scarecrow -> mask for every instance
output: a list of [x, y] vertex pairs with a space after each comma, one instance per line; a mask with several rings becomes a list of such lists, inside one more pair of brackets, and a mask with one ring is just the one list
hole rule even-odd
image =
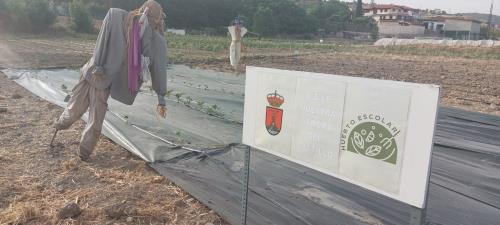
[[247, 29], [243, 26], [243, 21], [238, 17], [237, 17], [228, 28], [229, 33], [231, 34], [232, 40], [230, 47], [230, 62], [234, 69], [237, 70], [239, 62], [241, 57], [242, 39], [245, 35], [247, 33]]
[[109, 10], [104, 20], [98, 36], [95, 49], [92, 57], [80, 70], [80, 81], [73, 89], [72, 95], [64, 111], [54, 124], [56, 130], [52, 139], [51, 145], [58, 131], [67, 129], [88, 110], [89, 114], [87, 124], [83, 131], [79, 147], [75, 153], [84, 161], [88, 160], [98, 141], [107, 109], [107, 101], [109, 96], [118, 101], [128, 105], [132, 105], [140, 87], [144, 81], [142, 74], [149, 73], [153, 89], [158, 95], [157, 113], [162, 117], [166, 117], [165, 101], [164, 96], [166, 92], [166, 43], [164, 35], [164, 21], [165, 15], [160, 4], [153, 0], [148, 0], [139, 8], [130, 12], [114, 8]]

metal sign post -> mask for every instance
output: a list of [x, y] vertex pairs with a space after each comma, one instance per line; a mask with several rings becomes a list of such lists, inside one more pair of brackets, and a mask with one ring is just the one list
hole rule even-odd
[[410, 221], [409, 225], [422, 225], [424, 221], [425, 209], [416, 208], [412, 207], [412, 209], [410, 213]]
[[242, 225], [246, 225], [247, 219], [248, 196], [249, 183], [250, 167], [250, 146], [245, 146], [245, 150], [244, 148], [245, 154], [244, 158], [243, 179], [243, 189], [244, 187], [243, 193], [242, 200], [241, 219], [241, 223]]

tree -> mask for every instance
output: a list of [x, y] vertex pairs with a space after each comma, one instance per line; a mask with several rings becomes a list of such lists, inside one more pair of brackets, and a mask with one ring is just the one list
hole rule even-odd
[[27, 3], [27, 11], [32, 13], [28, 16], [32, 26], [32, 30], [37, 31], [46, 31], [48, 27], [52, 25], [55, 21], [56, 20], [56, 16], [53, 10], [50, 8], [47, 0], [33, 0], [28, 2]]
[[28, 32], [40, 32], [45, 31], [54, 23], [56, 19], [56, 15], [52, 9], [50, 8], [47, 0], [11, 0], [6, 2], [6, 12], [9, 22], [8, 24], [10, 28], [17, 31]]
[[[269, 5], [270, 1], [262, 0], [242, 0], [238, 3], [237, 10], [238, 14], [242, 15], [248, 18], [253, 18], [256, 13], [259, 9], [265, 5]], [[251, 20], [246, 22], [248, 26], [249, 26], [253, 25], [253, 21]]]
[[0, 0], [0, 19], [2, 19], [7, 16], [6, 5], [5, 0]]
[[321, 29], [325, 31], [325, 33], [335, 33], [345, 29], [345, 25], [349, 22], [350, 16], [351, 14], [348, 6], [344, 3], [337, 0], [332, 0], [327, 2], [323, 2], [316, 4], [309, 9], [309, 14], [315, 18], [317, 23], [317, 26]]
[[489, 31], [488, 27], [481, 27], [480, 30], [480, 38], [483, 39], [498, 40], [496, 39], [500, 38], [500, 31], [490, 30]]
[[71, 3], [70, 8], [70, 15], [72, 23], [72, 27], [75, 31], [80, 32], [85, 32], [89, 33], [94, 32], [94, 25], [93, 20], [87, 8], [82, 2], [78, 0], [75, 0]]
[[357, 0], [356, 10], [355, 17], [362, 17], [364, 15], [363, 10], [363, 5], [362, 0]]
[[237, 14], [235, 10], [240, 0], [160, 0], [160, 2], [166, 11], [166, 19], [168, 27], [183, 28], [191, 29], [216, 28], [223, 26], [227, 26], [229, 23]]
[[280, 34], [298, 34], [315, 32], [317, 28], [315, 21], [310, 15], [306, 14], [305, 10], [289, 0], [243, 0], [243, 4], [241, 8], [238, 8], [243, 15], [248, 15], [255, 7], [254, 3], [258, 3], [256, 11], [251, 15], [252, 20], [250, 23], [255, 31], [263, 35]]
[[276, 28], [276, 23], [274, 18], [272, 9], [268, 7], [264, 6], [260, 6], [257, 11], [254, 15], [253, 20], [253, 31], [260, 34], [261, 35], [266, 36], [275, 35], [278, 31]]
[[369, 17], [359, 17], [353, 19], [351, 24], [349, 25], [347, 29], [351, 31], [364, 32], [366, 32], [371, 33], [371, 37], [375, 40], [378, 39], [378, 28], [377, 23], [373, 18]]

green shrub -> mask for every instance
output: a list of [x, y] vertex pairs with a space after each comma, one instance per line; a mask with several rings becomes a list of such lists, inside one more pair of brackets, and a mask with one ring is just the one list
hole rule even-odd
[[7, 6], [5, 0], [0, 0], [0, 19], [2, 19], [7, 16], [7, 12], [6, 8]]
[[88, 10], [92, 17], [95, 18], [103, 19], [106, 15], [109, 9], [108, 5], [104, 4], [101, 3], [103, 2], [92, 2], [88, 4]]
[[352, 23], [347, 26], [347, 30], [352, 31], [363, 32], [367, 32], [371, 34], [372, 39], [377, 40], [378, 38], [378, 28], [377, 23], [373, 18], [367, 17], [357, 17], [352, 20]]
[[56, 15], [53, 10], [49, 5], [48, 0], [11, 0], [6, 2], [6, 13], [9, 20], [8, 26], [12, 30], [26, 32], [40, 32], [45, 31], [54, 23], [56, 19]]
[[345, 29], [345, 25], [347, 24], [351, 17], [351, 13], [349, 7], [345, 2], [341, 2], [337, 0], [329, 0], [331, 1], [321, 2], [311, 5], [308, 10], [309, 15], [315, 19], [319, 29], [326, 34], [334, 34]]
[[277, 29], [277, 23], [275, 20], [272, 9], [268, 7], [262, 6], [260, 6], [254, 16], [253, 21], [253, 30], [261, 35], [265, 36], [269, 36], [274, 35], [278, 32]]
[[72, 29], [78, 32], [92, 33], [95, 30], [93, 20], [90, 13], [88, 9], [81, 1], [75, 0], [71, 3], [70, 8], [70, 15], [72, 24], [71, 25]]

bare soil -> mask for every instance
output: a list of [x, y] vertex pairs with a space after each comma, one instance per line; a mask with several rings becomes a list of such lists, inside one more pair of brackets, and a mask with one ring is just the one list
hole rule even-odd
[[[260, 55], [251, 52], [244, 53], [241, 66], [256, 66], [321, 73], [410, 82], [441, 85], [441, 105], [456, 107], [471, 111], [475, 111], [489, 114], [500, 115], [500, 60], [490, 59], [474, 59], [462, 57], [422, 56], [407, 54], [390, 54], [382, 53], [376, 54], [369, 50], [365, 51], [357, 49], [353, 51], [344, 51], [316, 52], [306, 51], [298, 53], [294, 52], [278, 51], [272, 54]], [[245, 71], [233, 71], [224, 55], [217, 58], [213, 57], [209, 60], [201, 60], [196, 58], [184, 62], [193, 67], [223, 71], [243, 73]], [[446, 51], [447, 49], [436, 48], [429, 51]], [[500, 48], [497, 52], [500, 56]], [[366, 48], [373, 48], [371, 45]]]
[[251, 65], [284, 69], [363, 77], [441, 85], [441, 104], [448, 106], [457, 107], [472, 111], [500, 115], [500, 60], [488, 60], [444, 57], [438, 56], [431, 56], [427, 57], [389, 54], [385, 55], [366, 53], [332, 52], [333, 53], [314, 54], [286, 57], [275, 57], [260, 59], [252, 59], [246, 60], [246, 65]]
[[[242, 69], [234, 72], [229, 64], [228, 53], [186, 49], [169, 49], [170, 63], [185, 64], [193, 67], [230, 72], [244, 73], [244, 65], [258, 66], [334, 74], [423, 83], [436, 84], [442, 86], [442, 104], [490, 114], [500, 115], [500, 60], [494, 59], [479, 59], [454, 55], [446, 56], [435, 56], [435, 51], [448, 51], [453, 54], [457, 49], [442, 48], [438, 47], [425, 49], [430, 55], [422, 55], [421, 51], [412, 55], [410, 50], [400, 51], [386, 51], [367, 45], [354, 45], [353, 47], [336, 50], [323, 50], [255, 49], [247, 48], [243, 55]], [[78, 38], [4, 37], [0, 37], [0, 52], [4, 55], [0, 59], [0, 67], [13, 68], [78, 68], [89, 58], [93, 50], [94, 40]], [[478, 49], [478, 56], [486, 50]], [[490, 55], [497, 49], [493, 49], [487, 52]], [[475, 49], [465, 49], [470, 52]], [[497, 53], [500, 57], [500, 48]]]
[[[59, 132], [54, 149], [49, 144], [53, 131], [52, 124], [55, 118], [61, 113], [62, 109], [35, 96], [0, 73], [0, 224], [190, 224], [210, 225], [215, 224], [227, 224], [220, 216], [199, 202], [170, 181], [159, 175], [142, 160], [106, 138], [102, 136], [89, 164], [81, 161], [72, 153], [76, 150], [84, 123], [79, 121], [68, 130]], [[60, 219], [73, 214], [75, 208], [65, 207], [70, 203], [76, 203], [82, 212], [73, 218]]]

